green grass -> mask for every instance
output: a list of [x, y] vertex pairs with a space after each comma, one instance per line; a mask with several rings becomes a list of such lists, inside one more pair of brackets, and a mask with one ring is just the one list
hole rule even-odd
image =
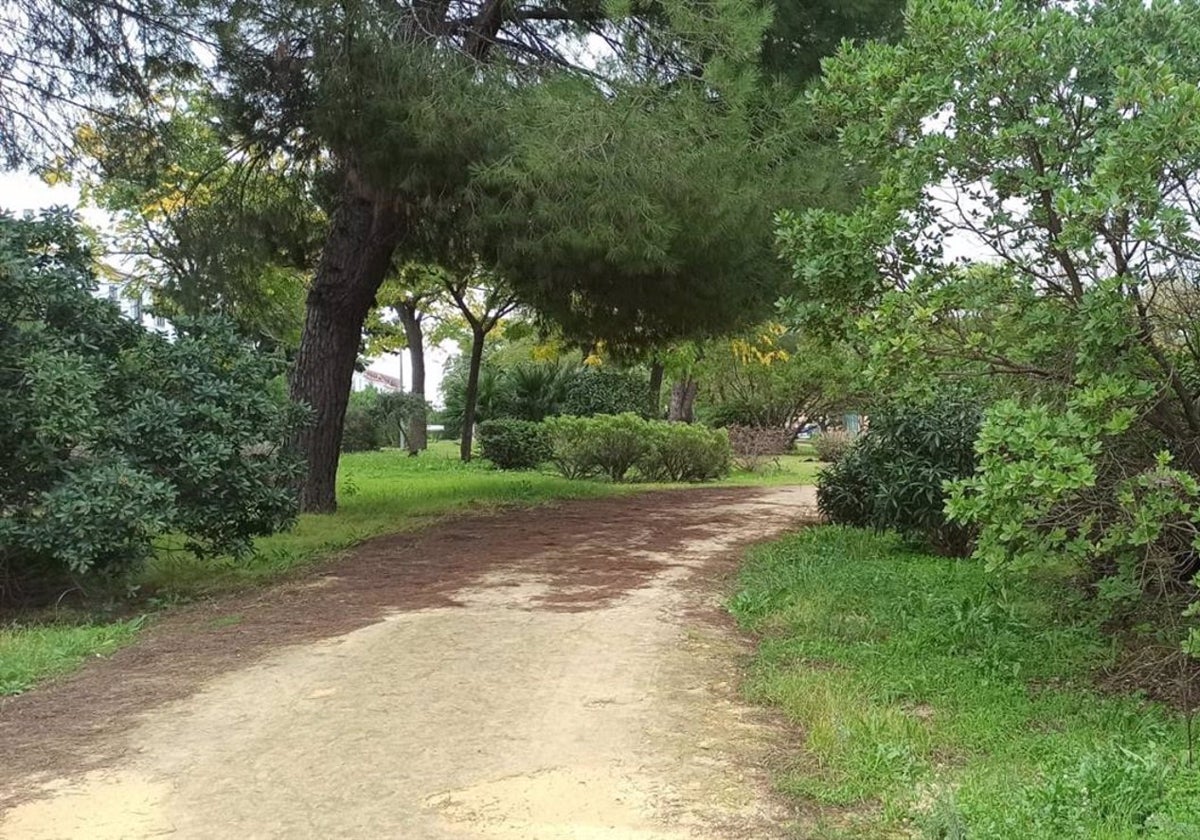
[[818, 471], [825, 465], [803, 454], [795, 454], [782, 456], [767, 462], [756, 472], [737, 471], [717, 483], [730, 486], [775, 486], [805, 484], [816, 484]]
[[1091, 674], [1114, 653], [1081, 603], [1071, 603], [1062, 584], [998, 580], [976, 564], [914, 554], [890, 536], [825, 526], [807, 530], [752, 552], [731, 607], [743, 625], [763, 635], [747, 690], [755, 700], [779, 707], [803, 732], [803, 744], [777, 782], [814, 817], [802, 836], [860, 838], [914, 837], [980, 840], [1200, 838], [1200, 771], [1187, 769], [1185, 727], [1181, 717], [1140, 699], [1100, 694], [1090, 686]]
[[38, 681], [73, 670], [88, 657], [106, 655], [131, 642], [143, 621], [139, 618], [125, 621], [77, 624], [49, 624], [0, 628], [0, 696], [22, 693]]
[[[176, 603], [268, 583], [294, 573], [372, 537], [422, 527], [455, 512], [511, 506], [528, 506], [559, 499], [596, 497], [654, 489], [662, 485], [611, 484], [597, 481], [570, 481], [545, 472], [505, 472], [492, 469], [483, 461], [461, 464], [456, 442], [438, 441], [417, 459], [395, 450], [347, 454], [341, 460], [338, 485], [339, 509], [333, 516], [302, 516], [293, 530], [258, 540], [252, 555], [240, 559], [200, 560], [166, 541], [137, 581], [142, 597], [133, 607], [149, 613]], [[0, 694], [21, 692], [41, 680], [67, 672], [91, 655], [105, 655], [132, 641], [144, 618], [117, 621], [69, 613], [34, 617], [0, 631]], [[754, 474], [738, 473], [719, 483], [726, 485], [763, 485], [811, 482], [816, 465], [790, 455]], [[234, 624], [240, 616], [223, 619]]]

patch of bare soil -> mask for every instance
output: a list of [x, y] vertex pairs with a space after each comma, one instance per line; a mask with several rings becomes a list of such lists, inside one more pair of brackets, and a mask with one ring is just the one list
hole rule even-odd
[[743, 644], [719, 606], [744, 547], [813, 517], [811, 488], [769, 490], [694, 490], [565, 503], [547, 508], [454, 520], [425, 531], [372, 540], [307, 580], [175, 611], [155, 624], [137, 644], [50, 685], [0, 704], [0, 838], [177, 838], [581, 838], [764, 838], [777, 836], [790, 816], [767, 791], [764, 769], [775, 741], [771, 723], [738, 700], [735, 684]]

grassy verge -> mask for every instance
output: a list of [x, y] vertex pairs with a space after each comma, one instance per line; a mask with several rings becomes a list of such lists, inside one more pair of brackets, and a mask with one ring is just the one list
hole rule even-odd
[[[560, 499], [597, 497], [654, 488], [644, 485], [616, 485], [595, 481], [570, 481], [546, 472], [498, 472], [480, 460], [465, 465], [458, 460], [457, 443], [439, 441], [417, 459], [395, 450], [344, 455], [339, 468], [339, 510], [332, 516], [302, 516], [293, 530], [259, 540], [249, 558], [201, 561], [167, 542], [137, 580], [143, 596], [135, 606], [148, 612], [171, 604], [271, 582], [374, 536], [414, 529], [452, 512], [507, 506], [527, 506]], [[69, 671], [89, 656], [107, 654], [132, 641], [144, 619], [123, 620], [69, 612], [39, 616], [0, 627], [0, 695], [18, 693], [45, 678]], [[738, 473], [719, 483], [732, 486], [805, 483], [812, 480], [817, 465], [795, 456], [788, 456], [756, 473]]]
[[131, 642], [143, 621], [139, 618], [125, 621], [22, 626], [16, 625], [0, 629], [0, 696], [21, 693], [40, 680], [73, 670], [89, 657], [106, 655]]
[[1081, 604], [1064, 605], [1064, 589], [1050, 584], [996, 580], [977, 565], [914, 554], [891, 537], [843, 528], [814, 528], [752, 552], [731, 608], [743, 624], [763, 636], [748, 688], [754, 699], [779, 707], [803, 731], [803, 746], [779, 779], [779, 788], [797, 799], [812, 818], [802, 837], [859, 838], [913, 837], [980, 840], [1200, 838], [1200, 771], [1188, 769], [1185, 722], [1179, 716], [1137, 698], [1102, 695], [1091, 688], [1090, 677], [1113, 653]]

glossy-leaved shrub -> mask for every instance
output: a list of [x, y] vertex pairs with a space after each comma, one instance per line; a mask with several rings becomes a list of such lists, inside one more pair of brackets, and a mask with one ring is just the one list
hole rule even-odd
[[976, 463], [975, 442], [981, 426], [981, 412], [972, 403], [951, 398], [924, 405], [898, 405], [873, 413], [868, 430], [858, 438], [842, 458], [821, 471], [818, 483], [818, 503], [822, 513], [835, 523], [896, 531], [944, 555], [961, 556], [970, 552], [975, 532], [972, 527], [948, 520], [945, 509], [947, 495], [946, 484], [973, 474]]
[[151, 553], [154, 539], [166, 533], [183, 536], [189, 549], [200, 555], [236, 555], [249, 550], [253, 539], [292, 524], [298, 507], [294, 487], [303, 466], [285, 444], [304, 417], [271, 387], [284, 368], [283, 358], [256, 352], [227, 321], [179, 322], [170, 340], [124, 318], [114, 304], [94, 296], [93, 258], [73, 218], [63, 212], [19, 219], [0, 213], [0, 452], [0, 602], [39, 602], [73, 589], [84, 591], [136, 569]]

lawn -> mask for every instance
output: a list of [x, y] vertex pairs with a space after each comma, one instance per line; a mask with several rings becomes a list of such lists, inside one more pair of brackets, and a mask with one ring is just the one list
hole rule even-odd
[[1030, 840], [1200, 837], [1200, 771], [1189, 769], [1185, 720], [1165, 708], [1136, 698], [1102, 694], [1091, 685], [1095, 672], [1113, 653], [1084, 602], [1065, 603], [1063, 584], [999, 581], [976, 564], [914, 554], [892, 537], [845, 528], [811, 528], [751, 553], [731, 607], [742, 624], [763, 636], [747, 689], [752, 699], [780, 708], [802, 733], [802, 744], [778, 775], [778, 786], [808, 814], [801, 836], [831, 838], [925, 837], [940, 840]]
[[[167, 540], [140, 577], [135, 609], [147, 614], [172, 604], [273, 581], [320, 561], [373, 536], [423, 527], [450, 513], [510, 506], [528, 506], [561, 499], [593, 497], [655, 489], [663, 485], [614, 484], [598, 481], [570, 481], [548, 472], [507, 472], [491, 469], [485, 461], [460, 462], [456, 442], [439, 441], [415, 459], [398, 450], [347, 454], [341, 460], [338, 485], [339, 509], [333, 516], [302, 516], [293, 530], [259, 540], [249, 558], [200, 561]], [[88, 613], [54, 611], [0, 628], [0, 695], [19, 693], [40, 680], [69, 671], [89, 656], [104, 655], [133, 640], [146, 617], [106, 616]], [[800, 456], [785, 456], [756, 473], [737, 473], [718, 483], [731, 486], [807, 483], [813, 481], [817, 465]]]

